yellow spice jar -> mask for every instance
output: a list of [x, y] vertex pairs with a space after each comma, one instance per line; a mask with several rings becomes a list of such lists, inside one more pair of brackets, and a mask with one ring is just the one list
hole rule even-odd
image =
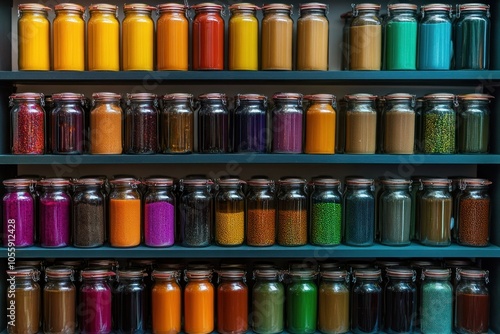
[[120, 67], [119, 49], [120, 25], [117, 16], [117, 6], [106, 4], [97, 4], [89, 6], [90, 17], [87, 30], [88, 46], [87, 52], [88, 58], [88, 71], [95, 71], [106, 70], [113, 71], [119, 71]]
[[229, 23], [229, 70], [258, 70], [258, 47], [259, 23], [256, 16], [257, 6], [249, 3], [239, 3], [230, 6], [231, 16]]
[[132, 70], [143, 70], [152, 71], [154, 64], [154, 23], [151, 15], [155, 7], [144, 4], [125, 4], [124, 9], [125, 17], [122, 24], [122, 62], [123, 70], [127, 71]]
[[85, 71], [85, 27], [84, 14], [85, 8], [77, 4], [67, 3], [63, 3], [55, 6], [56, 17], [53, 22], [53, 70], [62, 70]]
[[50, 23], [48, 19], [48, 14], [49, 8], [40, 4], [32, 3], [20, 4], [18, 7], [19, 16], [18, 25], [18, 64], [19, 70], [50, 70]]

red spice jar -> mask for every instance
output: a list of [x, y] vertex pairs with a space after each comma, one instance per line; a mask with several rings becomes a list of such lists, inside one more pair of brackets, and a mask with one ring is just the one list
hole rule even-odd
[[224, 66], [224, 21], [222, 17], [222, 11], [223, 7], [214, 3], [201, 3], [191, 7], [195, 12], [192, 29], [192, 47], [193, 57], [192, 55], [193, 70], [223, 70]]
[[245, 271], [241, 270], [229, 269], [231, 270], [222, 270], [218, 272], [220, 282], [217, 291], [217, 331], [222, 334], [228, 334], [245, 333], [248, 328], [248, 288], [245, 283]]
[[10, 95], [10, 105], [12, 108], [10, 112], [11, 124], [10, 128], [11, 130], [11, 148], [12, 154], [44, 154], [45, 148], [45, 112], [43, 108], [44, 102], [44, 95], [40, 93], [19, 93]]
[[473, 269], [457, 269], [457, 278], [459, 281], [456, 291], [455, 314], [455, 331], [460, 334], [471, 333], [487, 333], [489, 328], [490, 300], [489, 292], [486, 285], [489, 281], [489, 274], [487, 270]]

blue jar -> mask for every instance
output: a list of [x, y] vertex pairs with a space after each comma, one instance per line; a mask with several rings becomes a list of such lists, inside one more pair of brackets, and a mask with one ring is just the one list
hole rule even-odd
[[266, 153], [267, 149], [267, 99], [265, 96], [256, 94], [238, 94], [235, 98], [235, 109], [233, 115], [233, 124], [231, 128], [233, 132], [233, 138], [234, 152], [245, 152]]

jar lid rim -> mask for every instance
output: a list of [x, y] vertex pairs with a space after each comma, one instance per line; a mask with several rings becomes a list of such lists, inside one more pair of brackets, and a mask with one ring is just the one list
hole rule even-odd
[[357, 4], [355, 7], [356, 10], [380, 10], [381, 6], [380, 4], [370, 3], [363, 3], [361, 4]]
[[260, 178], [256, 179], [251, 179], [245, 182], [249, 185], [252, 186], [263, 186], [270, 185], [274, 184], [274, 180], [270, 179], [263, 178]]
[[209, 185], [213, 184], [213, 181], [210, 179], [206, 179], [198, 178], [196, 179], [190, 179], [182, 180], [182, 183], [186, 185], [192, 185], [196, 186], [197, 185], [202, 186], [200, 185], [206, 186], [204, 185]]
[[20, 277], [30, 277], [35, 273], [39, 271], [34, 267], [26, 266], [23, 267], [16, 267], [12, 270], [7, 270], [6, 272], [9, 276]]
[[194, 98], [193, 97], [193, 95], [188, 93], [171, 93], [163, 95], [162, 99], [165, 100], [181, 100], [185, 99], [185, 100]]
[[492, 184], [492, 181], [488, 180], [489, 179], [475, 178], [463, 178], [465, 179], [461, 179], [461, 182], [466, 184], [468, 186], [487, 186]]
[[186, 276], [189, 277], [206, 277], [211, 275], [213, 271], [210, 269], [187, 269], [186, 272]]
[[488, 101], [495, 98], [494, 96], [487, 94], [483, 94], [475, 93], [473, 94], [468, 94], [458, 95], [458, 98], [461, 100], [486, 100]]
[[447, 266], [468, 266], [474, 263], [470, 262], [472, 261], [461, 259], [449, 259], [444, 261]]
[[381, 269], [373, 268], [363, 268], [359, 269], [355, 269], [353, 273], [354, 276], [357, 277], [376, 278], [380, 277], [381, 273]]
[[82, 278], [103, 278], [108, 277], [114, 275], [114, 273], [109, 271], [110, 270], [99, 268], [86, 268], [81, 271], [81, 274]]
[[194, 9], [195, 11], [200, 10], [222, 10], [223, 8], [223, 6], [215, 3], [205, 2], [206, 3], [201, 3], [191, 6], [190, 8]]
[[409, 185], [413, 182], [411, 180], [403, 179], [382, 179], [384, 180], [379, 180], [379, 183], [386, 185]]
[[316, 179], [313, 179], [311, 183], [315, 185], [338, 185], [342, 182], [338, 179], [332, 178], [320, 178]]
[[360, 93], [358, 94], [353, 94], [345, 95], [345, 97], [344, 97], [346, 101], [352, 100], [365, 101], [370, 101], [375, 100], [379, 97], [376, 95], [364, 93]]
[[189, 8], [189, 7], [183, 4], [173, 3], [167, 3], [163, 4], [159, 4], [157, 7], [160, 12], [161, 13], [166, 11], [173, 10], [183, 11]]
[[159, 278], [175, 278], [178, 274], [179, 273], [178, 270], [172, 269], [165, 269], [161, 268], [163, 269], [156, 269], [151, 273], [152, 277]]
[[225, 93], [206, 93], [198, 96], [198, 99], [205, 100], [216, 100], [220, 99], [225, 100], [227, 99], [227, 97]]
[[255, 11], [261, 8], [258, 7], [258, 6], [252, 3], [237, 3], [230, 6], [229, 7], [230, 10], [251, 10]]
[[218, 179], [217, 182], [220, 185], [238, 185], [242, 183], [244, 183], [244, 181], [238, 178], [226, 178], [224, 179]]
[[157, 94], [151, 93], [134, 93], [132, 94], [127, 94], [127, 98], [130, 100], [148, 100], [155, 99], [157, 98]]
[[15, 93], [10, 95], [10, 98], [16, 100], [41, 100], [45, 97], [44, 96], [42, 93], [26, 92], [24, 93]]
[[47, 12], [51, 10], [51, 8], [38, 3], [24, 3], [18, 5], [18, 9], [19, 11], [30, 10], [44, 11]]
[[450, 269], [440, 268], [424, 268], [422, 272], [424, 276], [431, 277], [448, 277], [451, 275], [451, 271]]
[[267, 96], [259, 94], [254, 94], [250, 93], [252, 94], [239, 94], [235, 96], [235, 100], [239, 99], [240, 100], [265, 100]]
[[170, 186], [174, 184], [174, 180], [173, 178], [163, 177], [156, 177], [152, 178], [148, 178], [144, 180], [144, 184], [145, 184], [149, 186], [161, 185]]
[[273, 99], [278, 100], [282, 99], [286, 100], [291, 99], [299, 99], [303, 98], [303, 94], [298, 93], [294, 93], [278, 92], [273, 95]]
[[488, 271], [486, 270], [472, 268], [469, 268], [465, 269], [459, 269], [460, 276], [463, 278], [480, 278], [484, 277], [488, 275]]
[[68, 277], [72, 275], [73, 274], [73, 270], [71, 267], [59, 265], [55, 265], [55, 266], [46, 267], [45, 272], [48, 277]]
[[316, 2], [312, 2], [308, 3], [304, 3], [299, 5], [299, 9], [301, 10], [316, 9], [320, 9], [324, 10], [328, 9], [328, 5], [324, 3]]
[[31, 179], [23, 178], [10, 178], [12, 179], [7, 179], [2, 181], [3, 185], [6, 186], [28, 186], [36, 183], [36, 181]]
[[482, 3], [464, 3], [466, 4], [461, 4], [459, 5], [460, 11], [477, 10], [481, 10], [486, 11], [490, 9], [490, 5]]
[[447, 179], [435, 178], [428, 178], [430, 179], [425, 179], [421, 180], [421, 183], [425, 185], [429, 185], [444, 186], [449, 185], [451, 184], [451, 180]]
[[384, 96], [383, 98], [386, 100], [404, 100], [411, 99], [415, 98], [415, 95], [407, 93], [392, 93], [394, 94], [389, 94]]
[[372, 184], [374, 183], [374, 179], [362, 178], [348, 178], [350, 179], [346, 179], [345, 183], [347, 184], [354, 185], [358, 185], [356, 184], [363, 185], [367, 185]]
[[440, 3], [435, 3], [431, 4], [421, 5], [421, 11], [427, 11], [440, 10], [444, 10], [448, 11], [452, 10], [452, 5]]
[[42, 186], [64, 186], [69, 185], [72, 183], [68, 180], [63, 178], [48, 178], [37, 181], [39, 182], [37, 183]]
[[288, 4], [282, 3], [273, 3], [271, 4], [265, 4], [262, 6], [262, 10], [264, 11], [269, 10], [291, 10], [292, 8], [292, 6]]
[[123, 7], [124, 11], [136, 10], [139, 11], [147, 11], [151, 12], [157, 8], [147, 4], [141, 3], [131, 3], [129, 4], [124, 4]]
[[309, 95], [305, 95], [304, 98], [305, 100], [318, 101], [328, 100], [329, 101], [333, 100], [334, 101], [336, 100], [336, 96], [332, 94], [313, 94]]
[[58, 93], [52, 94], [51, 98], [55, 101], [58, 100], [80, 100], [84, 98], [84, 94], [78, 93], [66, 92], [62, 92], [64, 93]]
[[237, 269], [231, 268], [233, 269], [222, 269], [217, 272], [220, 277], [224, 277], [235, 278], [244, 277], [246, 273], [245, 270]]
[[65, 10], [69, 10], [78, 11], [82, 13], [85, 12], [85, 7], [74, 3], [62, 3], [55, 5], [54, 9], [56, 10], [54, 11]]
[[346, 277], [347, 277], [348, 273], [346, 270], [342, 269], [335, 269], [331, 268], [333, 269], [328, 269], [321, 271], [321, 276], [327, 278], [337, 278], [342, 279]]
[[145, 276], [145, 272], [143, 269], [139, 268], [125, 268], [127, 269], [123, 269], [117, 270], [117, 273], [118, 277], [123, 278], [141, 278]]
[[99, 4], [91, 4], [89, 7], [89, 11], [111, 11], [115, 12], [118, 10], [118, 6], [109, 4], [101, 3]]
[[305, 184], [307, 181], [303, 179], [299, 178], [286, 178], [284, 179], [277, 180], [280, 185], [299, 184]]
[[104, 180], [99, 178], [84, 177], [82, 178], [74, 179], [72, 183], [75, 185], [97, 185], [95, 186], [103, 185], [105, 181]]
[[394, 267], [390, 267], [386, 268], [386, 275], [391, 277], [395, 277], [410, 278], [414, 276], [416, 272], [412, 269], [407, 267], [402, 267], [392, 266]]
[[121, 185], [129, 184], [132, 185], [136, 185], [141, 183], [140, 181], [134, 178], [130, 177], [127, 177], [123, 178], [118, 178], [108, 181], [112, 184]]
[[405, 9], [410, 10], [414, 10], [416, 11], [418, 7], [416, 4], [408, 3], [396, 3], [394, 4], [390, 4], [388, 5], [388, 9], [393, 10], [403, 10]]
[[92, 98], [95, 100], [117, 100], [121, 99], [121, 95], [116, 93], [108, 92], [97, 92], [99, 93], [94, 93], [92, 94]]

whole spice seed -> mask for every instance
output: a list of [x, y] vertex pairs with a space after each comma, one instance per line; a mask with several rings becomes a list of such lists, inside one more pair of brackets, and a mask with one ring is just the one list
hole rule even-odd
[[127, 114], [126, 122], [125, 135], [124, 140], [125, 138], [126, 147], [125, 149], [127, 153], [142, 154], [152, 154], [158, 152], [158, 114], [153, 110], [149, 110], [135, 110]]
[[73, 204], [74, 220], [74, 232], [73, 230], [74, 244], [77, 247], [96, 247], [104, 244], [105, 238], [105, 229], [104, 206], [103, 202], [95, 201], [95, 203], [88, 203], [76, 202]]
[[422, 333], [451, 333], [452, 329], [453, 305], [452, 307], [453, 295], [453, 290], [449, 281], [424, 281], [422, 286], [421, 317], [421, 322], [420, 327]]
[[181, 202], [179, 206], [179, 215], [180, 235], [182, 246], [195, 247], [206, 246], [210, 245], [211, 239], [212, 214], [211, 209], [211, 202], [198, 202], [189, 200], [186, 202]]
[[278, 210], [278, 244], [284, 246], [294, 246], [305, 245], [307, 242], [307, 210], [303, 209], [299, 210]]
[[459, 243], [463, 245], [476, 246], [487, 246], [489, 241], [490, 205], [490, 199], [487, 198], [483, 199], [468, 198], [460, 200], [459, 208], [458, 239]]
[[225, 246], [230, 246], [241, 245], [244, 240], [244, 211], [239, 212], [233, 212], [229, 213], [221, 212], [216, 212], [215, 219], [215, 240], [217, 244]]
[[247, 244], [251, 246], [269, 246], [275, 244], [276, 232], [275, 224], [276, 216], [275, 218], [276, 213], [274, 209], [249, 209], [247, 213]]
[[374, 240], [375, 218], [374, 197], [357, 197], [353, 196], [350, 198], [346, 198], [344, 210], [345, 210], [345, 240], [346, 244], [354, 246], [367, 246], [372, 245]]
[[424, 115], [423, 135], [424, 147], [424, 153], [428, 154], [433, 153], [449, 154], [455, 152], [455, 142], [456, 118], [454, 113], [444, 114], [429, 114]]
[[313, 203], [311, 210], [311, 243], [318, 245], [336, 245], [340, 244], [341, 240], [342, 209], [340, 203]]
[[13, 133], [12, 138], [12, 154], [43, 154], [45, 149], [44, 128], [45, 115], [41, 106], [30, 103], [20, 103], [17, 109], [17, 120], [13, 120], [12, 129]]
[[174, 235], [175, 227], [175, 207], [170, 203], [162, 201], [145, 203], [144, 221], [145, 245], [156, 247], [161, 246], [170, 246], [174, 244], [175, 234]]
[[100, 104], [91, 111], [90, 123], [91, 143], [91, 147], [90, 154], [122, 154], [122, 109], [116, 104]]

